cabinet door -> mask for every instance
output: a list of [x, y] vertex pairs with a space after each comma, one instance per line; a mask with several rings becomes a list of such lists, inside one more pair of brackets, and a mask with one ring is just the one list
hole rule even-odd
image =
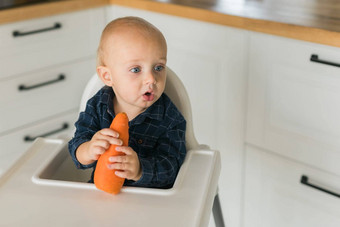
[[0, 136], [0, 175], [10, 167], [24, 153], [25, 153], [36, 137], [41, 137], [56, 138], [62, 135], [68, 135], [69, 138], [74, 131], [74, 123], [78, 116], [78, 110], [73, 111], [64, 113], [63, 115], [58, 115], [53, 117], [53, 119], [48, 119], [44, 121], [36, 123], [35, 124], [12, 132], [5, 135]]
[[249, 146], [246, 151], [245, 189], [244, 208], [244, 227], [307, 227], [336, 227], [340, 226], [340, 201], [339, 197], [334, 196], [301, 183], [300, 182], [302, 175], [308, 176], [308, 183], [338, 194], [340, 193], [340, 177], [301, 164], [265, 151]]
[[193, 112], [193, 122], [195, 134], [199, 142], [221, 151], [222, 163], [222, 171], [219, 186], [222, 204], [228, 226], [239, 226], [241, 170], [242, 160], [245, 97], [246, 73], [244, 65], [246, 61], [247, 39], [247, 32], [214, 24], [146, 11], [114, 6], [109, 8], [108, 14], [110, 19], [130, 15], [143, 17], [161, 30], [166, 38], [168, 46], [168, 65], [182, 80], [188, 92]]
[[[340, 116], [340, 68], [329, 63], [340, 63], [340, 49], [294, 40], [256, 33], [252, 33], [250, 41], [249, 82], [247, 128], [247, 142], [257, 145], [297, 160], [334, 173], [340, 174]], [[313, 55], [318, 55], [318, 62], [313, 59]], [[326, 61], [323, 63], [319, 60]]]

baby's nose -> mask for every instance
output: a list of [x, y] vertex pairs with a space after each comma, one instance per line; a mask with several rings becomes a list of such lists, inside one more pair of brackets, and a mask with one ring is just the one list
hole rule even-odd
[[146, 78], [145, 80], [146, 84], [155, 84], [156, 83], [156, 79], [152, 72], [148, 72], [150, 73], [147, 73]]

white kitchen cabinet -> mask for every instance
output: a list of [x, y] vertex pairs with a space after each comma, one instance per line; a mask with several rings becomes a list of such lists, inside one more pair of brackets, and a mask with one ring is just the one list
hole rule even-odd
[[250, 38], [249, 61], [249, 71], [247, 133], [246, 139], [248, 143], [253, 144], [302, 162], [340, 175], [340, 68], [331, 65], [309, 61], [312, 55], [318, 55], [319, 59], [340, 64], [340, 48], [326, 46], [262, 34], [252, 33]]
[[30, 141], [39, 136], [59, 136], [73, 132], [73, 127], [79, 106], [82, 93], [89, 78], [95, 73], [96, 59], [96, 49], [98, 45], [101, 32], [105, 25], [104, 7], [64, 14], [7, 24], [0, 26], [1, 47], [0, 58], [1, 62], [0, 69], [0, 159], [0, 175], [10, 167], [30, 145]]
[[254, 147], [248, 146], [246, 150], [245, 190], [244, 223], [244, 227], [306, 227], [338, 227], [340, 224], [340, 201], [339, 197], [334, 196], [301, 183], [301, 176], [308, 176], [308, 183], [336, 193], [340, 193], [340, 177], [300, 163]]
[[160, 29], [166, 38], [168, 46], [168, 65], [182, 80], [188, 92], [191, 102], [193, 113], [194, 130], [198, 141], [220, 151], [222, 158], [222, 171], [219, 182], [219, 191], [223, 210], [227, 226], [239, 226], [241, 203], [241, 180], [242, 154], [244, 138], [243, 134], [245, 111], [246, 67], [247, 35], [246, 31], [226, 27], [214, 24], [141, 10], [117, 6], [112, 6], [108, 8], [108, 22], [115, 18], [126, 16], [139, 16], [150, 22]]
[[[248, 108], [247, 112], [246, 143], [249, 144], [246, 150], [245, 175], [244, 214], [243, 219], [243, 227], [300, 226], [322, 226], [331, 227], [340, 226], [340, 202], [339, 198], [340, 188], [340, 83], [340, 66], [340, 52], [338, 48], [257, 33], [250, 33], [249, 54]], [[306, 183], [312, 186], [300, 183], [303, 175], [309, 179]], [[313, 185], [325, 190], [314, 189]], [[333, 195], [325, 191], [330, 191]]]

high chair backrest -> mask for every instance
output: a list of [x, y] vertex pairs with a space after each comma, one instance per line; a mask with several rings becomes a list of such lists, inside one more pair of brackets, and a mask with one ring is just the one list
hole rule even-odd
[[[194, 135], [192, 117], [191, 106], [190, 102], [189, 97], [183, 84], [176, 74], [167, 66], [167, 77], [165, 90], [164, 92], [169, 96], [172, 101], [183, 115], [187, 122], [186, 137], [186, 145], [187, 151], [198, 147], [198, 143]], [[80, 111], [84, 111], [86, 106], [86, 102], [102, 87], [104, 86], [103, 82], [99, 78], [97, 74], [94, 74], [87, 84], [83, 93], [80, 105]]]

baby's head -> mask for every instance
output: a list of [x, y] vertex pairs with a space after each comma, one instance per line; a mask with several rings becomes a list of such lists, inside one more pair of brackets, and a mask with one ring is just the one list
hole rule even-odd
[[140, 18], [134, 17], [123, 17], [115, 20], [109, 23], [103, 31], [98, 50], [97, 63], [97, 72], [102, 81], [107, 85], [113, 88], [115, 95], [114, 104], [115, 108], [115, 112], [142, 112], [158, 100], [165, 88], [166, 76], [167, 47], [165, 39], [161, 32], [154, 26], [148, 22]]

